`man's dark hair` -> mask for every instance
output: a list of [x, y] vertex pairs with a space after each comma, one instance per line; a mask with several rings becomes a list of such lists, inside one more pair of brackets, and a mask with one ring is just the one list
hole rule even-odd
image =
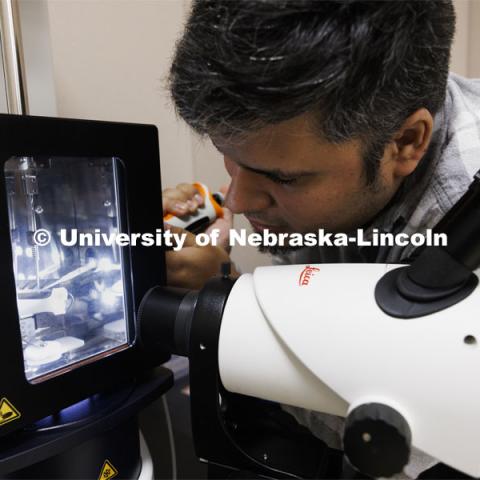
[[455, 28], [455, 14], [451, 0], [335, 1], [309, 0], [197, 0], [193, 5], [183, 36], [178, 43], [170, 74], [170, 89], [178, 114], [200, 134], [232, 138], [287, 120], [304, 113], [311, 113], [315, 121], [315, 128], [328, 142], [339, 143], [352, 139], [360, 139], [364, 148], [366, 184], [374, 183], [383, 149], [408, 116], [423, 106], [434, 115], [444, 103], [449, 66], [450, 50]]

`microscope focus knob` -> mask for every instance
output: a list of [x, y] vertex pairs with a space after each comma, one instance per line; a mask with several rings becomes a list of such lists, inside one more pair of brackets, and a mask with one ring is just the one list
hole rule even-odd
[[343, 441], [344, 451], [346, 456], [353, 467], [362, 473], [374, 478], [383, 477], [388, 477], [401, 472], [409, 460], [411, 444], [411, 430], [406, 420], [398, 411], [384, 404], [371, 403], [361, 405], [353, 409], [349, 414], [346, 419]]

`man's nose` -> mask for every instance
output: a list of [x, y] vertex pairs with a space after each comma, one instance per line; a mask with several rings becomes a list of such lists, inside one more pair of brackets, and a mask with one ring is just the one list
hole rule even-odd
[[263, 186], [263, 181], [258, 174], [247, 170], [240, 166], [236, 165], [232, 171], [230, 171], [231, 181], [225, 200], [225, 206], [235, 214], [239, 214], [251, 212], [259, 212], [273, 205], [273, 200]]

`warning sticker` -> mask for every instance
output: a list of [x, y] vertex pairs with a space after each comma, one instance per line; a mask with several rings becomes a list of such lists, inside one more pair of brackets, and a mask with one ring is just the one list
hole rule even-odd
[[21, 417], [20, 413], [7, 398], [2, 398], [0, 401], [0, 427]]
[[118, 472], [109, 460], [107, 458], [104, 463], [98, 480], [109, 480], [113, 478], [118, 475]]

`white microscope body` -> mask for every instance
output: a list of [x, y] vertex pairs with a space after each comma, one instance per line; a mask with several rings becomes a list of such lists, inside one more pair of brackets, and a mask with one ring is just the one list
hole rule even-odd
[[445, 463], [472, 476], [480, 477], [480, 383], [476, 376], [480, 353], [480, 326], [478, 316], [480, 309], [480, 295], [477, 289], [462, 301], [439, 312], [411, 319], [397, 318], [386, 314], [377, 304], [374, 293], [377, 282], [389, 271], [403, 266], [378, 264], [323, 264], [263, 267], [238, 279], [229, 296], [223, 315], [219, 341], [219, 372], [223, 385], [229, 391], [345, 417], [357, 406], [376, 403], [392, 407], [405, 419], [411, 432], [412, 445]]

